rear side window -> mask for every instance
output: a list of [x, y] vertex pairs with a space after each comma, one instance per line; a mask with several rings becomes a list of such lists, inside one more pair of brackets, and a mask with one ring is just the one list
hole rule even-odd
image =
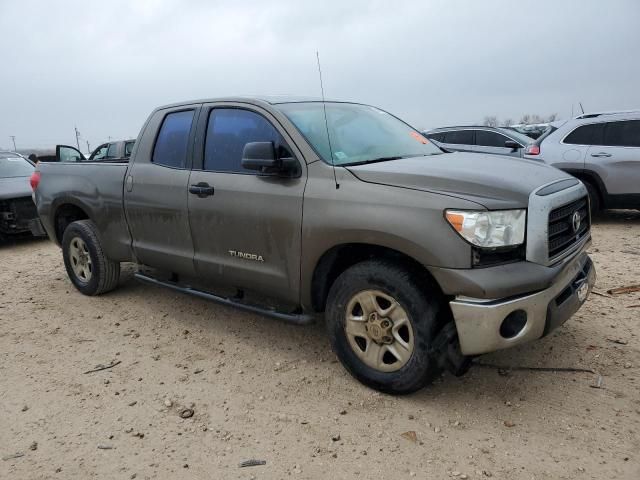
[[460, 130], [456, 131], [445, 132], [444, 143], [454, 144], [473, 145], [473, 130]]
[[117, 144], [115, 143], [113, 143], [109, 145], [107, 152], [107, 158], [117, 158]]
[[132, 153], [133, 147], [135, 142], [126, 142], [125, 145], [124, 156], [127, 158], [131, 156], [131, 151]]
[[640, 147], [640, 120], [631, 120], [629, 121], [625, 121], [611, 122], [606, 124], [604, 135], [604, 145], [609, 146]]
[[505, 142], [511, 139], [500, 134], [492, 132], [481, 130], [477, 130], [475, 134], [476, 136], [476, 140], [475, 144], [479, 146], [496, 147], [505, 147]]
[[205, 144], [204, 161], [204, 170], [214, 171], [244, 173], [256, 173], [253, 171], [244, 169], [241, 163], [243, 150], [246, 144], [252, 142], [273, 142], [280, 157], [290, 156], [281, 136], [272, 124], [262, 116], [254, 112], [240, 109], [213, 109], [210, 113]]
[[193, 110], [168, 113], [162, 123], [153, 151], [152, 162], [157, 164], [175, 168], [184, 168], [186, 164], [188, 141], [194, 114]]
[[602, 145], [604, 128], [604, 123], [598, 123], [596, 124], [592, 124], [581, 126], [574, 130], [564, 139], [563, 143], [567, 144], [582, 145]]

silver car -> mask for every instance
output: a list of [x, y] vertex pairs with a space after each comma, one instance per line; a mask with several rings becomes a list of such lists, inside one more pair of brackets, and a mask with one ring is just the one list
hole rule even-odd
[[520, 133], [506, 128], [478, 126], [463, 126], [433, 129], [422, 133], [447, 151], [465, 151], [522, 157], [528, 146], [534, 144], [535, 140]]
[[636, 111], [592, 113], [580, 115], [566, 122], [525, 153], [524, 158], [539, 160], [572, 174], [583, 182], [589, 192], [592, 213], [600, 209], [619, 208], [640, 208], [640, 110]]

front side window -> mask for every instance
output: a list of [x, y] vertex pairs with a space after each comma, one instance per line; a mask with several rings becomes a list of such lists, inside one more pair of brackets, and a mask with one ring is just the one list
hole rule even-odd
[[452, 144], [469, 145], [473, 144], [473, 130], [457, 130], [455, 131], [450, 131], [445, 133], [444, 143]]
[[211, 110], [209, 117], [205, 145], [203, 168], [210, 171], [245, 173], [255, 173], [255, 171], [246, 169], [241, 165], [243, 150], [246, 144], [253, 142], [273, 142], [277, 153], [280, 158], [290, 155], [282, 137], [272, 124], [264, 116], [248, 110], [229, 108], [218, 108]]
[[511, 140], [508, 138], [500, 134], [493, 132], [482, 130], [477, 130], [475, 136], [476, 134], [476, 145], [480, 146], [495, 147], [505, 147], [505, 142]]
[[640, 120], [630, 120], [628, 121], [620, 121], [607, 123], [605, 128], [604, 139], [604, 145], [609, 146], [640, 147]]
[[590, 124], [579, 127], [574, 130], [564, 139], [563, 143], [575, 145], [602, 145], [603, 139], [604, 127], [604, 123], [597, 123], [595, 124]]
[[399, 158], [422, 156], [443, 153], [440, 149], [430, 142], [420, 133], [402, 121], [385, 111], [366, 105], [331, 102], [296, 102], [276, 105], [288, 118], [305, 138], [323, 161], [330, 164], [341, 165], [352, 165], [378, 161], [393, 160]]
[[93, 153], [90, 158], [90, 160], [97, 160], [101, 159], [106, 158], [109, 145], [108, 144], [104, 144], [104, 145], [99, 146]]
[[167, 114], [162, 123], [153, 151], [152, 162], [157, 164], [175, 168], [185, 168], [189, 137], [194, 114], [194, 110], [187, 110]]

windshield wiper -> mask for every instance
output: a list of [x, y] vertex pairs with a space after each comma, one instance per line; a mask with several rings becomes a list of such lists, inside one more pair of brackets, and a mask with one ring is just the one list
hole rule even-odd
[[355, 166], [386, 161], [397, 160], [397, 159], [410, 158], [407, 156], [385, 156], [387, 157], [382, 157], [361, 161], [341, 164], [338, 166]]

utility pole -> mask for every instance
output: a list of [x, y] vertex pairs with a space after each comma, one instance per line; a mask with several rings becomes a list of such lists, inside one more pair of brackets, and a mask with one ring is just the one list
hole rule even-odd
[[86, 141], [87, 146], [87, 150], [90, 155], [91, 151], [91, 150], [89, 141]]
[[77, 128], [78, 127], [74, 127], [75, 131], [76, 140], [78, 151], [80, 150], [79, 142], [79, 138], [80, 134]]
[[15, 136], [11, 135], [10, 138], [11, 138], [13, 142], [14, 152], [16, 149]]

